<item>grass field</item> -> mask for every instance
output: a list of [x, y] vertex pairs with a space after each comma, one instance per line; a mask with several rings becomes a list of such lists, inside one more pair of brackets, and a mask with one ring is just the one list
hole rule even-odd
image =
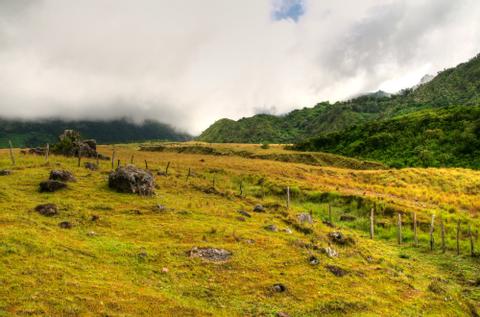
[[[150, 170], [163, 172], [170, 161], [168, 176], [156, 176], [157, 188], [155, 197], [143, 197], [112, 192], [106, 184], [112, 163], [101, 160], [99, 172], [77, 167], [77, 159], [52, 156], [47, 164], [43, 157], [16, 155], [17, 165], [12, 167], [6, 150], [0, 150], [0, 169], [12, 169], [12, 176], [0, 176], [0, 316], [24, 315], [77, 316], [275, 316], [281, 311], [291, 316], [413, 316], [426, 315], [449, 316], [475, 316], [480, 309], [480, 259], [470, 257], [466, 228], [478, 229], [480, 208], [480, 172], [464, 169], [359, 170], [239, 156], [180, 153], [173, 151], [152, 152], [138, 151], [138, 145], [116, 145], [116, 156], [123, 165], [133, 159], [138, 166], [145, 167], [145, 159]], [[38, 193], [38, 184], [47, 178], [51, 169], [68, 169], [79, 179], [65, 190], [50, 194]], [[427, 226], [432, 213], [442, 216], [447, 225], [447, 252], [429, 251]], [[232, 252], [231, 260], [215, 263], [189, 257], [187, 252], [194, 247], [223, 248]], [[366, 230], [366, 213], [374, 202], [378, 205], [377, 239], [371, 241]], [[412, 248], [409, 216], [416, 211], [421, 225], [420, 246]], [[61, 209], [58, 216], [48, 218], [34, 212], [35, 205], [54, 202]], [[404, 213], [405, 224], [404, 243], [397, 246], [394, 220], [397, 212]], [[453, 226], [459, 218], [462, 222], [461, 256], [455, 255]], [[350, 245], [337, 245], [327, 237], [332, 231], [340, 231], [355, 241]], [[281, 149], [225, 145], [233, 151], [243, 150], [255, 153], [280, 153]], [[297, 214], [311, 211], [315, 220], [312, 225], [297, 222]], [[323, 223], [329, 202], [333, 208], [335, 229]], [[285, 206], [285, 189], [291, 187], [292, 201], [289, 210]], [[342, 277], [332, 274], [328, 266], [340, 267], [347, 273]], [[355, 215], [356, 221], [342, 223], [339, 218], [345, 214]], [[265, 205], [267, 213], [252, 213], [255, 204]], [[285, 292], [276, 292], [271, 288], [276, 282], [285, 285]], [[62, 220], [73, 223], [73, 229], [62, 229], [58, 225]], [[328, 247], [338, 252], [338, 256], [330, 257], [322, 251]], [[101, 146], [100, 153], [112, 155], [112, 146]], [[253, 217], [241, 219], [238, 210], [248, 211]], [[278, 232], [267, 231], [265, 227], [273, 224], [279, 228]], [[308, 262], [313, 255], [320, 261], [317, 266]], [[440, 241], [437, 229], [434, 236]], [[100, 219], [92, 221], [94, 215]]]

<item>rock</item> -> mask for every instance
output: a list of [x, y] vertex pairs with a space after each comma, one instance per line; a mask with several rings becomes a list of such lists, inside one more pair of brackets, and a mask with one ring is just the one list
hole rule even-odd
[[338, 252], [332, 248], [331, 247], [327, 247], [323, 249], [323, 251], [327, 256], [331, 258], [338, 257]]
[[277, 312], [276, 316], [279, 317], [290, 317], [290, 315], [284, 312]]
[[85, 168], [91, 170], [91, 171], [95, 171], [99, 169], [98, 168], [97, 164], [90, 162], [85, 162], [84, 165]]
[[107, 157], [102, 155], [97, 152], [97, 145], [96, 141], [92, 139], [86, 140], [82, 140], [79, 132], [72, 130], [65, 130], [62, 135], [59, 136], [59, 142], [52, 147], [52, 152], [63, 155], [68, 156], [78, 156], [80, 151], [82, 157], [94, 158], [98, 158], [104, 160], [110, 159]]
[[39, 206], [35, 207], [35, 211], [44, 216], [50, 217], [58, 214], [58, 209], [56, 205], [52, 204], [44, 204], [42, 205], [37, 205]]
[[49, 180], [52, 180], [64, 182], [76, 182], [76, 179], [71, 172], [64, 170], [52, 170], [50, 173]]
[[137, 255], [139, 259], [144, 260], [147, 258], [148, 254], [145, 252], [141, 252]]
[[351, 245], [355, 244], [355, 242], [352, 237], [347, 237], [343, 234], [340, 232], [332, 232], [328, 234], [328, 236], [331, 241], [339, 245]]
[[243, 216], [250, 218], [251, 218], [251, 215], [247, 212], [243, 210], [238, 210], [237, 212]]
[[237, 220], [242, 222], [246, 222], [246, 218], [239, 216], [235, 218], [237, 219]]
[[280, 283], [277, 283], [272, 286], [273, 291], [276, 292], [280, 293], [285, 292], [287, 288], [286, 287], [286, 286]]
[[278, 232], [278, 230], [277, 226], [276, 226], [272, 224], [270, 225], [268, 225], [264, 227], [265, 230], [273, 232]]
[[285, 227], [287, 228], [282, 229], [282, 232], [284, 232], [288, 234], [292, 234], [293, 233], [291, 229], [289, 227]]
[[87, 233], [87, 236], [91, 237], [95, 237], [97, 235], [96, 232], [92, 231], [91, 231]]
[[191, 257], [196, 257], [201, 258], [205, 260], [216, 262], [223, 262], [229, 260], [232, 255], [233, 254], [229, 251], [224, 249], [212, 248], [204, 248], [194, 247], [187, 253]]
[[342, 277], [349, 273], [345, 270], [337, 266], [333, 265], [327, 265], [326, 268], [333, 274], [338, 277]]
[[61, 222], [58, 224], [60, 228], [65, 229], [71, 229], [73, 227], [72, 223], [71, 223], [67, 221], [62, 221], [64, 222]]
[[169, 271], [170, 270], [166, 267], [163, 267], [162, 269], [162, 273], [168, 273]]
[[0, 170], [0, 176], [7, 176], [12, 174], [13, 173], [9, 170]]
[[340, 218], [340, 221], [349, 222], [355, 221], [356, 219], [356, 217], [352, 215], [347, 214], [343, 214]]
[[323, 224], [329, 227], [333, 228], [335, 226], [329, 221], [325, 220], [321, 222], [323, 223]]
[[167, 211], [167, 207], [163, 205], [159, 204], [157, 204], [154, 208], [155, 211], [160, 212], [165, 212]]
[[253, 210], [255, 212], [261, 213], [265, 212], [265, 208], [261, 205], [259, 204], [255, 206]]
[[302, 213], [298, 215], [297, 218], [300, 223], [307, 223], [312, 224], [313, 222], [312, 215], [311, 215], [307, 213]]
[[314, 256], [311, 256], [309, 259], [310, 266], [311, 265], [318, 265], [320, 262], [318, 258]]
[[91, 221], [95, 222], [99, 220], [100, 218], [100, 216], [96, 215], [92, 215], [91, 220]]
[[40, 192], [54, 192], [62, 189], [67, 188], [67, 184], [59, 181], [53, 180], [49, 180], [40, 183]]
[[146, 170], [140, 169], [132, 165], [122, 166], [117, 168], [116, 171], [111, 172], [109, 176], [109, 187], [116, 190], [117, 192], [128, 193], [135, 193], [144, 196], [150, 196], [154, 194], [155, 185], [155, 181], [153, 176], [151, 172]]

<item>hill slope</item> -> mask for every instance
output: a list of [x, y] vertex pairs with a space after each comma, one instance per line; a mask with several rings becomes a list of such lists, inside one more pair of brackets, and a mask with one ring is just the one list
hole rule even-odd
[[427, 108], [445, 107], [451, 105], [480, 105], [480, 55], [467, 62], [441, 72], [432, 80], [414, 89], [408, 89], [396, 95], [389, 96], [383, 93], [365, 95], [348, 101], [333, 104], [321, 103], [314, 107], [293, 111], [283, 116], [263, 115], [258, 115], [236, 121], [225, 119], [217, 121], [200, 135], [199, 140], [210, 142], [228, 142], [251, 143], [267, 142], [278, 143], [294, 143], [324, 133], [340, 131], [346, 128], [375, 120], [387, 119], [399, 114], [412, 112]]
[[154, 121], [146, 121], [142, 124], [138, 125], [123, 119], [119, 120], [105, 121], [68, 121], [60, 120], [26, 121], [0, 119], [0, 147], [8, 147], [8, 140], [12, 140], [16, 147], [32, 147], [56, 142], [59, 135], [66, 129], [73, 129], [79, 131], [84, 138], [91, 138], [95, 139], [100, 143], [123, 143], [136, 141], [153, 140], [166, 140], [179, 141], [186, 140], [190, 138], [187, 134], [178, 132], [168, 125]]

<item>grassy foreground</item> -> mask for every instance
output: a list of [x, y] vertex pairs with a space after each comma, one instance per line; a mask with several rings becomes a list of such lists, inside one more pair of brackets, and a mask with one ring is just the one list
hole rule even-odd
[[[336, 229], [322, 223], [325, 200], [308, 199], [326, 192], [334, 192], [337, 197], [352, 196], [375, 200], [398, 210], [416, 211], [427, 220], [431, 212], [443, 212], [450, 217], [461, 217], [478, 226], [480, 179], [480, 172], [458, 169], [353, 170], [238, 157], [168, 152], [141, 152], [133, 145], [116, 147], [120, 163], [130, 162], [132, 154], [137, 165], [144, 166], [147, 159], [149, 169], [164, 171], [167, 163], [171, 161], [168, 176], [157, 176], [157, 195], [149, 198], [112, 192], [106, 185], [111, 162], [101, 162], [101, 170], [93, 172], [77, 166], [77, 159], [52, 156], [48, 165], [42, 157], [17, 156], [17, 166], [12, 169], [7, 151], [0, 151], [0, 169], [9, 168], [14, 174], [0, 177], [0, 316], [23, 315], [78, 316], [274, 316], [281, 311], [293, 316], [416, 316], [423, 315], [474, 316], [480, 308], [480, 265], [478, 259], [468, 257], [465, 244], [460, 257], [450, 250], [443, 254], [438, 250], [430, 252], [425, 244], [414, 249], [407, 240], [401, 247], [387, 237], [370, 240], [366, 232], [348, 223], [336, 222]], [[66, 190], [50, 194], [38, 193], [38, 183], [47, 178], [51, 169], [68, 169], [79, 179]], [[212, 263], [189, 257], [186, 253], [195, 246], [225, 248], [234, 254], [228, 262]], [[60, 215], [49, 219], [36, 213], [34, 206], [49, 202], [60, 206]], [[354, 239], [354, 245], [344, 246], [331, 242], [327, 236], [331, 231], [340, 231]], [[313, 225], [296, 223], [296, 215], [312, 209], [316, 220]], [[352, 207], [337, 200], [334, 204], [335, 219]], [[292, 207], [285, 209], [283, 188], [292, 187]], [[344, 277], [336, 276], [327, 268], [330, 264], [348, 272]], [[327, 246], [338, 252], [338, 257], [330, 257], [320, 251]], [[279, 293], [271, 290], [274, 283], [284, 283], [287, 291]], [[268, 209], [264, 214], [251, 212], [258, 202]], [[73, 229], [61, 229], [57, 224], [68, 220], [74, 224]], [[250, 212], [251, 218], [239, 219], [239, 208]], [[267, 231], [264, 227], [273, 224], [280, 228], [278, 232]], [[309, 263], [310, 256], [316, 256], [320, 263], [314, 266]], [[111, 146], [99, 149], [103, 154], [111, 155]], [[238, 195], [240, 182], [243, 187], [243, 196]], [[186, 182], [189, 167], [193, 174]], [[291, 234], [281, 230], [291, 228]], [[91, 221], [95, 214], [100, 220]]]

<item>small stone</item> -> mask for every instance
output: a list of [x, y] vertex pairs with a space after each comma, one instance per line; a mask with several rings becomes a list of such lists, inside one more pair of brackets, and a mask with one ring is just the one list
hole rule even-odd
[[13, 173], [9, 170], [0, 170], [0, 176], [7, 176], [12, 174]]
[[276, 226], [272, 224], [270, 225], [268, 225], [264, 227], [265, 230], [273, 232], [278, 232], [278, 230], [277, 226]]
[[318, 265], [320, 262], [318, 258], [314, 256], [311, 256], [309, 259], [310, 266], [311, 265]]
[[349, 273], [345, 270], [337, 266], [333, 265], [327, 265], [326, 268], [333, 274], [338, 277], [342, 277]]
[[87, 233], [87, 236], [92, 237], [96, 236], [97, 235], [96, 232], [92, 231], [91, 231]]
[[276, 292], [281, 293], [286, 291], [286, 286], [280, 283], [277, 283], [272, 286], [273, 291]]
[[71, 229], [73, 227], [72, 223], [71, 223], [67, 221], [62, 221], [64, 222], [61, 222], [58, 224], [60, 228], [65, 229]]
[[100, 218], [100, 216], [96, 215], [92, 215], [91, 220], [91, 221], [95, 221], [94, 222], [99, 220]]
[[169, 271], [170, 270], [166, 267], [163, 267], [162, 270], [163, 273], [168, 273]]
[[52, 204], [43, 204], [45, 205], [40, 205], [35, 208], [36, 211], [42, 215], [45, 216], [49, 217], [54, 216], [58, 214], [58, 209], [56, 205]]
[[84, 167], [89, 170], [94, 171], [98, 170], [98, 165], [94, 163], [90, 162], [85, 162]]
[[145, 252], [140, 252], [138, 255], [138, 256], [140, 259], [144, 259], [147, 258], [148, 254]]
[[243, 210], [238, 210], [237, 212], [243, 216], [250, 218], [251, 218], [251, 215], [247, 212]]
[[246, 222], [246, 218], [239, 216], [235, 218], [237, 219], [237, 220], [242, 222]]
[[288, 234], [292, 234], [294, 232], [288, 227], [283, 229], [282, 230], [282, 231]]
[[312, 224], [313, 222], [312, 216], [310, 214], [306, 213], [302, 213], [297, 216], [299, 222], [302, 223], [307, 223]]
[[290, 315], [284, 312], [277, 312], [276, 316], [279, 317], [290, 317]]
[[328, 236], [332, 242], [333, 242], [340, 245], [351, 245], [355, 244], [355, 242], [352, 237], [347, 237], [343, 234], [340, 232], [332, 232], [328, 234]]
[[154, 209], [155, 211], [159, 212], [163, 212], [167, 211], [167, 207], [163, 205], [159, 204], [157, 204]]
[[59, 181], [53, 180], [49, 180], [40, 183], [40, 192], [54, 192], [62, 189], [67, 188], [67, 184]]
[[253, 210], [254, 212], [263, 213], [265, 212], [265, 208], [261, 205], [259, 204], [255, 206]]
[[76, 182], [76, 179], [71, 172], [64, 170], [52, 170], [50, 173], [49, 180], [53, 180], [63, 182]]
[[323, 250], [327, 256], [331, 258], [338, 257], [338, 252], [332, 248], [331, 247], [327, 247], [323, 249]]
[[222, 262], [227, 260], [233, 255], [230, 251], [222, 249], [212, 248], [205, 248], [193, 247], [188, 253], [190, 257], [197, 257], [201, 258], [205, 260], [216, 262]]

